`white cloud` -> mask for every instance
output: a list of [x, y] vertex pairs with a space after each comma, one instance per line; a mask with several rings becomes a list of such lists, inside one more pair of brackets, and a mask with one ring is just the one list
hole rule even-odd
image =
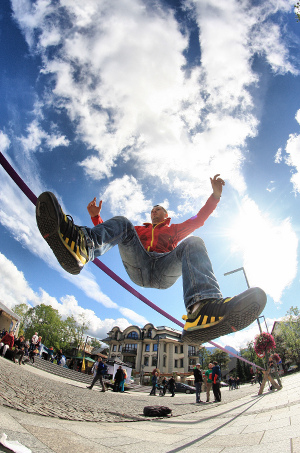
[[0, 149], [2, 153], [6, 151], [9, 147], [10, 146], [10, 142], [9, 138], [6, 134], [1, 131], [0, 132]]
[[259, 286], [277, 302], [280, 302], [283, 291], [290, 285], [296, 276], [298, 263], [297, 258], [298, 239], [289, 218], [282, 221], [276, 221], [272, 220], [265, 214], [261, 212], [255, 202], [248, 197], [244, 197], [240, 207], [240, 214], [236, 220], [232, 219], [231, 226], [229, 230], [229, 234], [233, 242], [232, 251], [237, 252], [242, 254], [244, 266], [251, 286]]
[[44, 146], [51, 150], [59, 146], [69, 146], [69, 141], [66, 137], [56, 133], [48, 133], [43, 129], [41, 127], [37, 120], [35, 120], [28, 126], [27, 131], [28, 133], [26, 137], [19, 138], [20, 141], [25, 151], [26, 152], [31, 151], [35, 152], [37, 150], [42, 151]]
[[143, 316], [139, 315], [132, 310], [127, 308], [121, 308], [120, 310], [121, 314], [122, 314], [133, 321], [134, 323], [135, 321], [137, 325], [142, 326], [146, 325], [149, 321]]
[[104, 192], [102, 197], [105, 202], [109, 203], [110, 209], [113, 215], [122, 215], [131, 220], [135, 220], [139, 223], [145, 222], [143, 221], [147, 220], [138, 214], [149, 211], [150, 212], [152, 205], [151, 201], [144, 198], [142, 187], [134, 177], [126, 175], [121, 178], [114, 179], [108, 186]]
[[[253, 112], [254, 101], [250, 90], [258, 83], [259, 75], [253, 71], [251, 65], [255, 54], [264, 55], [274, 72], [297, 72], [289, 60], [288, 47], [282, 29], [272, 21], [275, 11], [291, 11], [292, 2], [277, 1], [250, 8], [247, 1], [230, 0], [223, 4], [215, 0], [189, 1], [185, 6], [193, 12], [200, 30], [201, 65], [186, 72], [184, 52], [188, 45], [188, 34], [183, 34], [171, 10], [154, 2], [149, 3], [141, 0], [124, 0], [80, 3], [69, 0], [61, 0], [59, 9], [50, 0], [38, 0], [33, 4], [29, 1], [12, 0], [14, 14], [32, 50], [41, 53], [44, 65], [42, 72], [53, 88], [47, 92], [46, 105], [66, 111], [75, 128], [78, 140], [82, 140], [91, 152], [79, 163], [90, 178], [97, 179], [114, 177], [118, 169], [118, 180], [136, 178], [140, 186], [140, 200], [131, 192], [132, 201], [139, 206], [144, 198], [148, 198], [147, 185], [155, 178], [165, 190], [178, 195], [186, 206], [192, 206], [194, 200], [202, 197], [208, 186], [209, 176], [222, 171], [225, 178], [241, 194], [245, 194], [246, 186], [242, 173], [246, 141], [257, 133], [258, 121]], [[58, 134], [47, 140], [41, 130], [37, 130], [24, 141], [26, 146], [35, 147], [44, 139], [50, 147], [64, 144], [64, 137]], [[125, 171], [120, 175], [121, 162], [131, 165], [132, 175]], [[68, 16], [68, 21], [60, 19]]]
[[[72, 295], [63, 296], [59, 301], [41, 288], [38, 293], [32, 290], [25, 278], [23, 273], [8, 259], [4, 255], [0, 253], [0, 272], [1, 278], [0, 295], [0, 299], [7, 307], [11, 309], [16, 305], [23, 303], [33, 306], [41, 304], [49, 305], [58, 310], [64, 320], [69, 316], [74, 316], [75, 320], [81, 322], [82, 315], [89, 324], [88, 334], [100, 338], [105, 338], [108, 331], [117, 324], [120, 328], [124, 329], [130, 325], [127, 319], [123, 318], [114, 319], [110, 318], [102, 320], [97, 316], [93, 310], [85, 309], [78, 305], [76, 298]], [[133, 317], [138, 316], [134, 312], [130, 310], [133, 313], [127, 313]]]
[[279, 148], [276, 153], [275, 155], [274, 162], [277, 163], [277, 164], [282, 162], [282, 148]]
[[300, 193], [300, 135], [295, 134], [291, 134], [287, 142], [285, 150], [286, 150], [287, 156], [285, 160], [286, 164], [292, 167], [294, 167], [294, 171], [291, 179], [295, 192]]

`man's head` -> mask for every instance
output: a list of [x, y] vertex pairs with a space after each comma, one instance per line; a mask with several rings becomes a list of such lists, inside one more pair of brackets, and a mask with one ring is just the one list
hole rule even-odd
[[215, 360], [213, 363], [214, 366], [217, 366], [218, 364], [217, 360], [216, 362]]
[[99, 355], [98, 360], [99, 363], [100, 361], [101, 363], [102, 359]]
[[209, 363], [209, 369], [212, 369], [213, 368], [213, 364], [211, 363]]
[[197, 363], [196, 366], [199, 370], [200, 368], [200, 363]]
[[151, 213], [151, 218], [152, 224], [156, 225], [164, 220], [168, 217], [168, 213], [167, 213], [166, 209], [159, 205], [156, 205], [152, 208]]

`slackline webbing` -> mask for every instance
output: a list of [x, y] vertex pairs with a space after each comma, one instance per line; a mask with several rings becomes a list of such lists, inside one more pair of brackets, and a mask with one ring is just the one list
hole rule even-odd
[[[184, 324], [160, 308], [145, 297], [127, 283], [115, 273], [104, 264], [97, 258], [93, 259], [93, 263], [125, 289], [137, 298], [150, 307], [174, 323], [183, 328]], [[37, 200], [36, 196], [20, 177], [1, 152], [0, 153], [0, 163], [7, 173], [13, 180], [16, 184], [34, 205], [36, 205]], [[229, 354], [234, 357], [258, 368], [263, 369], [263, 368], [228, 350], [212, 341], [207, 341], [212, 345], [217, 348]]]

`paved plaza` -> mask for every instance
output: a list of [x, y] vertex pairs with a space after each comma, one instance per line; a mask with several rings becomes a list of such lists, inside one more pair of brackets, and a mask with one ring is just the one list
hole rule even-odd
[[[300, 372], [283, 378], [283, 390], [272, 392], [266, 388], [263, 395], [258, 396], [258, 385], [246, 385], [236, 390], [222, 389], [222, 402], [195, 404], [195, 395], [177, 394], [174, 399], [168, 394], [164, 397], [151, 397], [146, 393], [128, 392], [121, 394], [110, 391], [103, 393], [96, 387], [91, 391], [83, 384], [55, 376], [29, 366], [20, 366], [0, 357], [0, 436], [5, 433], [11, 441], [18, 441], [35, 453], [64, 453], [73, 452], [95, 453], [107, 451], [111, 453], [127, 452], [172, 453], [178, 452], [225, 453], [256, 453], [265, 449], [274, 453], [300, 453]], [[164, 419], [152, 419], [143, 417], [143, 407], [147, 405], [166, 405], [172, 409], [174, 416]], [[205, 394], [200, 395], [205, 401]]]

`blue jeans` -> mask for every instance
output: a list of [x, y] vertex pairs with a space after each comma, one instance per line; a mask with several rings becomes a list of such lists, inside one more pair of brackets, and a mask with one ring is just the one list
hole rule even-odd
[[201, 300], [209, 298], [223, 298], [210, 261], [204, 242], [201, 238], [191, 236], [182, 241], [173, 251], [165, 253], [147, 252], [141, 243], [132, 223], [124, 217], [116, 216], [93, 228], [81, 227], [86, 236], [89, 253], [89, 260], [93, 260], [110, 250], [113, 246], [118, 245], [121, 258], [125, 268], [131, 280], [137, 285], [150, 288], [165, 289], [173, 285], [182, 274], [183, 281], [183, 295], [186, 308]]
[[195, 382], [196, 394], [196, 403], [199, 403], [201, 401], [200, 396], [202, 386], [202, 382]]

